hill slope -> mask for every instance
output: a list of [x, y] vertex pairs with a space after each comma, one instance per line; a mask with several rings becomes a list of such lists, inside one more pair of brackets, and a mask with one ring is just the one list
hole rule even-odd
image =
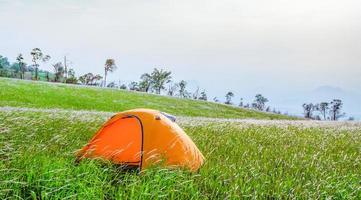
[[0, 78], [0, 106], [28, 107], [45, 108], [58, 108], [78, 110], [93, 110], [100, 111], [117, 112], [129, 109], [138, 108], [147, 108], [156, 109], [176, 115], [187, 116], [216, 117], [214, 118], [244, 118], [267, 119], [293, 119], [287, 116], [261, 112], [214, 103], [187, 99], [182, 99], [144, 93], [126, 91], [124, 90], [77, 86], [78, 85], [56, 84], [43, 82], [27, 81], [12, 79]]

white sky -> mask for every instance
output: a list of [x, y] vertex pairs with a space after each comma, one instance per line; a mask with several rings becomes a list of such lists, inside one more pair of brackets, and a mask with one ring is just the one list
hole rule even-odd
[[[151, 71], [155, 66], [173, 71], [175, 79], [185, 79], [204, 88], [213, 96], [218, 96], [221, 100], [226, 92], [230, 90], [236, 93], [235, 103], [241, 96], [250, 101], [256, 93], [260, 92], [268, 96], [274, 106], [281, 107], [280, 103], [290, 96], [296, 96], [324, 85], [338, 87], [359, 95], [361, 90], [361, 0], [228, 0], [217, 1], [185, 0], [179, 1], [145, 0], [132, 1], [68, 0], [56, 1], [34, 0], [0, 0], [0, 54], [14, 60], [18, 53], [28, 54], [32, 48], [38, 47], [53, 57], [50, 63], [41, 67], [50, 70], [50, 64], [59, 61], [66, 54], [71, 61], [78, 75], [88, 72], [103, 73], [103, 66], [106, 58], [110, 57], [116, 60], [118, 70], [110, 76], [110, 80], [137, 80], [142, 73]], [[307, 97], [300, 95], [301, 101], [308, 101]]]

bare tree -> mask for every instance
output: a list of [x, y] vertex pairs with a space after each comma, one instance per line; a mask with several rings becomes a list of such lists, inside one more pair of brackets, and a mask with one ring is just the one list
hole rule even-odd
[[181, 80], [178, 85], [179, 85], [179, 96], [182, 98], [187, 98], [188, 94], [188, 91], [187, 93], [186, 88], [187, 82], [183, 80]]
[[64, 81], [66, 82], [68, 77], [68, 70], [67, 59], [65, 55], [64, 58], [64, 79], [65, 77]]
[[179, 86], [179, 84], [175, 83], [170, 83], [168, 87], [168, 90], [167, 95], [172, 96], [174, 96], [175, 95], [177, 90]]
[[192, 95], [193, 99], [198, 99], [199, 93], [199, 87], [197, 87], [197, 88], [193, 94]]

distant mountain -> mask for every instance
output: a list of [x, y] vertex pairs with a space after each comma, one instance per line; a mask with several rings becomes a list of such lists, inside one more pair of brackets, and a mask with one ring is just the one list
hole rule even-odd
[[337, 87], [329, 86], [321, 86], [319, 87], [318, 87], [312, 91], [311, 92], [312, 96], [318, 97], [318, 98], [322, 97], [335, 98], [342, 98], [346, 96], [350, 96], [349, 92], [346, 91], [341, 88]]
[[341, 99], [343, 102], [343, 110], [346, 114], [345, 119], [350, 118], [348, 117], [353, 117], [358, 120], [361, 120], [361, 94], [353, 91], [349, 91], [342, 88], [328, 85], [324, 85], [326, 86], [321, 86], [314, 89], [310, 91], [298, 92], [294, 91], [291, 95], [285, 96], [284, 94], [282, 98], [270, 98], [274, 106], [279, 109], [283, 112], [287, 112], [294, 115], [303, 115], [302, 103], [312, 103], [329, 102], [335, 99]]
[[338, 87], [337, 87], [326, 85], [318, 87], [317, 88], [313, 90], [316, 92], [329, 92], [340, 93], [345, 92], [342, 88]]
[[313, 102], [327, 101], [328, 102], [333, 100], [334, 99], [341, 99], [344, 103], [343, 109], [346, 113], [346, 118], [351, 117], [351, 116], [357, 118], [357, 119], [361, 119], [361, 95], [351, 91], [345, 90], [339, 87], [330, 86], [326, 85], [327, 86], [322, 86], [315, 89], [308, 94], [308, 95]]

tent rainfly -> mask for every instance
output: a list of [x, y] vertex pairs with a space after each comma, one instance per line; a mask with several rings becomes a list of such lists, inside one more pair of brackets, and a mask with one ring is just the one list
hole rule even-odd
[[99, 158], [111, 161], [116, 164], [124, 165], [142, 170], [155, 164], [159, 164], [168, 167], [178, 167], [187, 169], [191, 171], [197, 171], [204, 162], [204, 157], [192, 140], [175, 122], [175, 118], [167, 114], [155, 110], [147, 109], [135, 109], [116, 114], [104, 124], [86, 146], [81, 149], [77, 154], [77, 161], [87, 158]]

